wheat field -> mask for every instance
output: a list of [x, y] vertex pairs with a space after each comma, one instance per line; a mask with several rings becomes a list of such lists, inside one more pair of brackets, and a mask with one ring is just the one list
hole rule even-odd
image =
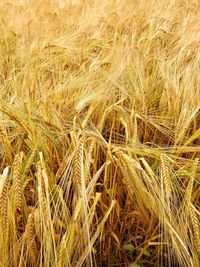
[[200, 0], [104, 0], [9, 0], [1, 0], [0, 5], [0, 180], [0, 266], [26, 267], [79, 267], [83, 266], [104, 267], [124, 266], [131, 267], [198, 267], [200, 256], [200, 162]]

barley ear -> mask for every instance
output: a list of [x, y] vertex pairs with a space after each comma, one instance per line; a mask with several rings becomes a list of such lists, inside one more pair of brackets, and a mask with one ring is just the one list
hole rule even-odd
[[26, 228], [25, 235], [26, 239], [27, 249], [30, 261], [32, 265], [36, 265], [38, 257], [38, 250], [37, 245], [35, 239], [36, 234], [34, 221], [34, 217], [32, 213], [30, 213], [28, 217]]
[[170, 199], [172, 195], [172, 187], [170, 174], [169, 170], [167, 157], [164, 155], [162, 155], [161, 158], [162, 174], [164, 186], [167, 199]]
[[8, 172], [8, 168], [7, 166], [4, 170], [3, 174], [1, 175], [0, 186], [0, 214], [2, 219], [3, 229], [5, 233], [7, 233], [8, 227], [8, 193], [9, 189], [7, 180]]
[[195, 211], [193, 207], [190, 208], [190, 214], [189, 212], [193, 233], [194, 243], [197, 251], [200, 256], [200, 238], [199, 221]]
[[16, 209], [19, 211], [21, 211], [22, 205], [22, 190], [20, 177], [21, 161], [21, 157], [19, 155], [15, 155], [14, 159], [13, 168], [13, 180], [15, 195]]
[[77, 147], [75, 152], [74, 163], [74, 176], [76, 187], [77, 187], [79, 192], [81, 193], [81, 168], [83, 161], [83, 139], [82, 137], [79, 141], [79, 143]]

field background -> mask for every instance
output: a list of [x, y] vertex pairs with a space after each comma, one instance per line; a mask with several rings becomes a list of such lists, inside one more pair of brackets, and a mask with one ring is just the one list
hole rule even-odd
[[49, 0], [17, 1], [0, 1], [0, 187], [0, 266], [59, 266], [103, 266], [160, 267], [164, 266], [199, 267], [200, 239], [199, 231], [200, 173], [199, 158], [200, 150], [200, 2], [196, 0], [160, 0], [58, 1]]

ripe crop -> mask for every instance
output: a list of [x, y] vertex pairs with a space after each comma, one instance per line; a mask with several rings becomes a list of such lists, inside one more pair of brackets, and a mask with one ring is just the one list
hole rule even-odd
[[200, 4], [199, 0], [148, 0], [95, 1], [80, 0], [66, 1], [30, 0], [16, 1], [0, 1], [0, 197], [0, 266], [56, 266], [60, 267], [91, 266], [129, 266], [134, 267], [151, 266], [198, 267], [200, 252], [199, 206], [200, 194], [199, 186], [200, 180], [200, 127], [200, 30], [199, 26]]

